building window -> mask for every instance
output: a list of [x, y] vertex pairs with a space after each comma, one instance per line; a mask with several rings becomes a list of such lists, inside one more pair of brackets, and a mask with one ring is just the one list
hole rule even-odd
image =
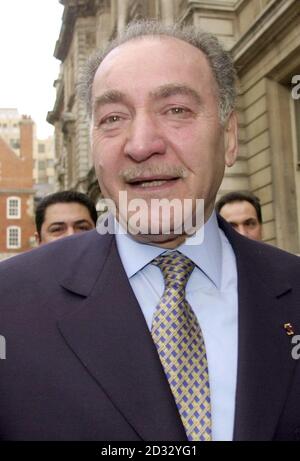
[[21, 246], [21, 228], [17, 226], [11, 226], [7, 228], [7, 249], [19, 249]]
[[20, 141], [17, 139], [10, 139], [10, 146], [14, 149], [19, 149], [20, 147]]
[[45, 144], [43, 144], [39, 143], [38, 146], [38, 153], [45, 153]]
[[7, 218], [10, 219], [20, 219], [21, 217], [21, 199], [18, 197], [9, 197], [7, 200]]

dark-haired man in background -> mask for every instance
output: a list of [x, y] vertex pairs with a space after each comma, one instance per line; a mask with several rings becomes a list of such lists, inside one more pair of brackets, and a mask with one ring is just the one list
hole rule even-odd
[[94, 204], [88, 196], [82, 193], [75, 191], [66, 191], [57, 192], [47, 196], [40, 201], [36, 209], [35, 217], [36, 229], [35, 237], [38, 244], [48, 243], [54, 240], [72, 235], [79, 232], [84, 232], [95, 228], [97, 220], [97, 212]]
[[262, 215], [260, 201], [254, 194], [248, 191], [235, 191], [224, 195], [216, 202], [215, 209], [226, 221], [230, 223], [233, 228], [242, 235], [255, 240], [262, 240]]

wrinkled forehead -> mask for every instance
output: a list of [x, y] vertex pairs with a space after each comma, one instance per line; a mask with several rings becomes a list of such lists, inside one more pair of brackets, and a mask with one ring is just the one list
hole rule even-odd
[[198, 48], [178, 38], [163, 35], [161, 36], [145, 36], [132, 39], [116, 47], [107, 54], [99, 66], [95, 74], [93, 85], [94, 88], [96, 82], [112, 80], [112, 77], [117, 77], [119, 83], [123, 74], [137, 82], [141, 76], [148, 72], [149, 79], [155, 79], [155, 75], [160, 78], [165, 76], [169, 78], [172, 74], [177, 80], [181, 76], [197, 77], [201, 78], [205, 75], [208, 84], [212, 87], [216, 88], [216, 83], [208, 60], [205, 54]]
[[[156, 50], [156, 54], [160, 52], [163, 54], [169, 49], [171, 50], [174, 48], [178, 50], [182, 50], [183, 54], [199, 54], [203, 57], [205, 57], [204, 53], [200, 49], [184, 40], [179, 38], [166, 35], [146, 35], [144, 36], [136, 37], [129, 40], [117, 46], [110, 51], [104, 58], [102, 62], [99, 67], [109, 60], [121, 55], [125, 53], [133, 53], [133, 55], [140, 50], [146, 50], [152, 48]], [[149, 60], [151, 61], [152, 56], [148, 56]]]

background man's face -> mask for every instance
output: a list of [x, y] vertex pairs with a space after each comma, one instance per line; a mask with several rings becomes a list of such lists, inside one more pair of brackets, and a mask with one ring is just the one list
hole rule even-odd
[[258, 219], [256, 211], [253, 205], [247, 201], [233, 201], [235, 202], [228, 203], [223, 206], [220, 211], [220, 215], [227, 221], [231, 224], [234, 229], [241, 234], [249, 238], [256, 240], [262, 240], [262, 227]]
[[41, 237], [38, 243], [42, 244], [47, 243], [60, 238], [69, 236], [75, 233], [87, 231], [93, 229], [95, 226], [87, 208], [81, 204], [76, 202], [72, 202], [70, 203], [58, 203], [48, 206], [45, 213], [45, 219], [41, 228]]
[[[92, 149], [96, 171], [103, 195], [114, 200], [118, 208], [118, 191], [127, 191], [128, 200], [143, 198], [149, 205], [151, 199], [194, 199], [204, 199], [206, 219], [210, 215], [214, 205], [214, 199], [223, 176], [225, 164], [230, 165], [234, 162], [236, 154], [236, 121], [233, 115], [225, 132], [219, 121], [217, 87], [205, 55], [196, 48], [178, 39], [164, 37], [162, 38], [145, 38], [127, 43], [115, 49], [104, 59], [95, 76], [93, 87]], [[152, 220], [160, 220], [161, 216], [151, 216]], [[167, 237], [161, 236], [160, 243]]]

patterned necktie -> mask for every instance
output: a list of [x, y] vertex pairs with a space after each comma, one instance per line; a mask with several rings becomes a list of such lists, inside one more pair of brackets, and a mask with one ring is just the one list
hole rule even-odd
[[211, 441], [211, 412], [208, 368], [204, 341], [198, 321], [191, 307], [185, 298], [185, 288], [188, 280], [194, 268], [194, 263], [181, 253], [175, 251], [164, 255], [160, 255], [151, 262], [160, 268], [164, 277], [165, 289], [159, 304], [154, 315], [152, 326], [152, 336], [154, 341], [184, 426], [189, 441]]

